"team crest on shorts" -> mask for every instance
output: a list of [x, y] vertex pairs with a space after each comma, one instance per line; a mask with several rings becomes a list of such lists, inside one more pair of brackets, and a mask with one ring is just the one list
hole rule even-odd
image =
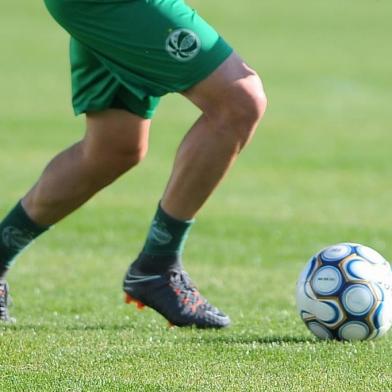
[[166, 41], [166, 49], [169, 54], [174, 58], [179, 61], [184, 62], [189, 61], [196, 57], [199, 52], [201, 47], [201, 43], [199, 37], [193, 31], [186, 29], [176, 29], [170, 33]]

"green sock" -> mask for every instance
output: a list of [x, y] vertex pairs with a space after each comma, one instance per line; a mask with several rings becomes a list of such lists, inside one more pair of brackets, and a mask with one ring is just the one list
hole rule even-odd
[[182, 254], [190, 229], [194, 221], [193, 219], [184, 221], [178, 220], [168, 215], [159, 205], [149, 230], [145, 244], [142, 253], [155, 256], [177, 256]]
[[48, 229], [50, 227], [41, 226], [32, 221], [25, 211], [20, 201], [18, 203], [9, 213], [0, 224], [0, 279], [5, 276], [15, 257], [28, 245], [37, 237]]
[[181, 257], [188, 234], [194, 220], [188, 220], [184, 221], [178, 220], [168, 215], [159, 205], [149, 230], [145, 244], [141, 253], [133, 265], [134, 271], [150, 274], [163, 273], [170, 269], [181, 269]]

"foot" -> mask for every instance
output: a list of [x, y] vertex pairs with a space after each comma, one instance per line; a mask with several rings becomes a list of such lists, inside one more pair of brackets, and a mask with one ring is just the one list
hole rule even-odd
[[207, 300], [201, 296], [199, 292], [191, 281], [187, 273], [180, 269], [171, 269], [162, 274], [144, 274], [131, 265], [125, 277], [123, 288], [126, 295], [125, 299], [126, 303], [135, 302], [139, 310], [145, 306], [151, 307], [168, 320], [171, 325], [182, 326], [195, 326], [199, 328], [221, 328], [230, 325], [230, 319], [216, 308], [209, 304]]
[[8, 291], [9, 291], [8, 284], [4, 281], [0, 281], [0, 322], [11, 323], [15, 322], [14, 318], [10, 317], [8, 309], [9, 302], [9, 298]]

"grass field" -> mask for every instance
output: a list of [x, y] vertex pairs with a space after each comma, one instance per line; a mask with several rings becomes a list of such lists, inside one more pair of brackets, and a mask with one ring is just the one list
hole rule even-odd
[[[269, 98], [269, 110], [255, 140], [199, 216], [186, 249], [186, 267], [204, 294], [232, 317], [233, 327], [224, 331], [201, 331], [190, 329], [167, 329], [165, 321], [151, 310], [139, 312], [122, 304], [121, 281], [125, 268], [138, 251], [168, 175], [177, 144], [198, 112], [177, 95], [164, 99], [152, 130], [150, 154], [144, 163], [47, 234], [21, 256], [9, 278], [14, 299], [13, 314], [18, 320], [17, 326], [0, 328], [0, 391], [386, 391], [392, 390], [392, 334], [376, 342], [353, 343], [319, 342], [308, 333], [296, 313], [294, 296], [296, 277], [309, 256], [325, 245], [343, 241], [367, 243], [392, 260], [391, 147], [392, 55], [390, 49], [392, 3], [388, 0], [272, 1], [191, 1], [262, 75]], [[58, 151], [81, 137], [84, 119], [74, 119], [69, 102], [70, 93], [67, 57], [67, 38], [46, 13], [41, 1], [22, 0], [2, 4], [0, 31], [0, 179], [0, 214], [4, 214], [36, 179], [45, 163]]]

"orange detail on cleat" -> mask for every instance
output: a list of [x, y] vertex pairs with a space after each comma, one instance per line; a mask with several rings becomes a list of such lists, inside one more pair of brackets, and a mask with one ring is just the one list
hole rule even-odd
[[125, 293], [125, 296], [124, 301], [126, 304], [130, 304], [131, 303], [133, 299], [132, 298], [129, 294]]
[[135, 300], [137, 309], [140, 310], [142, 310], [145, 306], [143, 303], [137, 300]]
[[169, 321], [168, 324], [168, 328], [170, 329], [175, 327], [176, 325], [172, 323]]
[[135, 303], [138, 310], [142, 310], [145, 306], [142, 302], [132, 297], [130, 294], [126, 293], [125, 296], [125, 303], [127, 304], [131, 304], [133, 302]]

